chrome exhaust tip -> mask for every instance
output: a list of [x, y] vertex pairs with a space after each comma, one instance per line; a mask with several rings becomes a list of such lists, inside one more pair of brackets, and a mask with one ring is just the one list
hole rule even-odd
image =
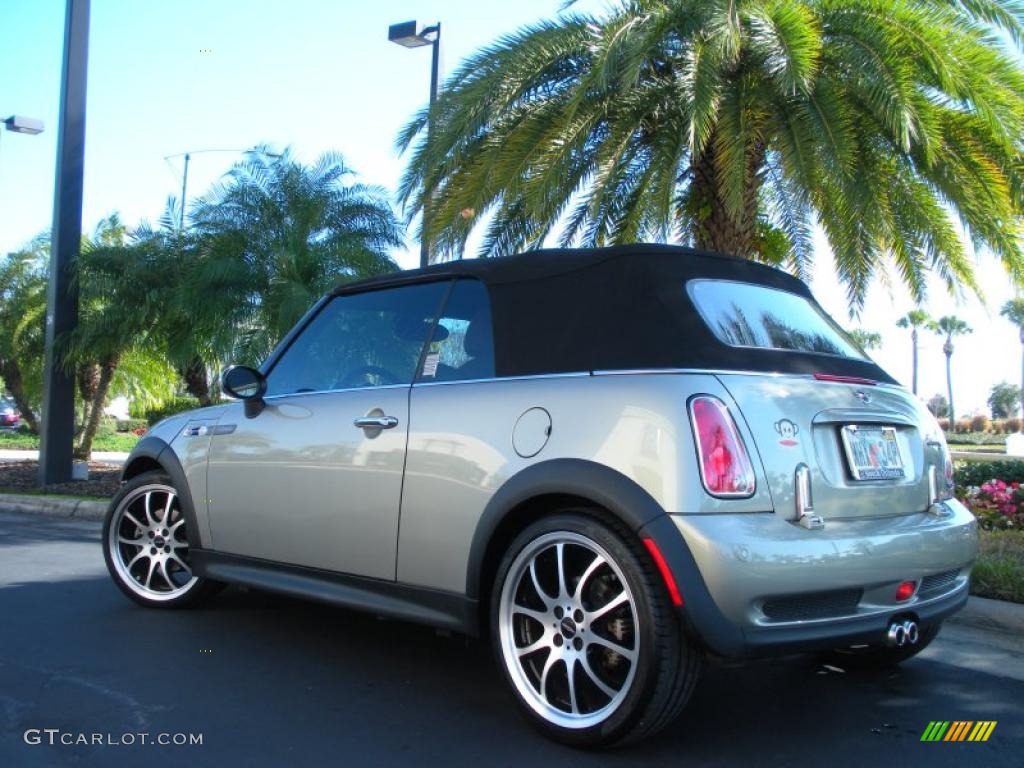
[[904, 623], [893, 622], [888, 629], [886, 640], [888, 646], [893, 647], [902, 647], [906, 641], [906, 631]]
[[903, 625], [905, 643], [909, 645], [917, 645], [919, 638], [919, 629], [917, 623], [908, 619]]

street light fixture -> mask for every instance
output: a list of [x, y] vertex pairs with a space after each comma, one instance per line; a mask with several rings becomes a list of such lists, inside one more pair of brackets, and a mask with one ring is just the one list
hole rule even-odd
[[[440, 22], [421, 29], [415, 20], [389, 25], [388, 40], [407, 48], [415, 48], [432, 45], [432, 62], [429, 105], [432, 111], [438, 95], [439, 79], [441, 28]], [[429, 245], [426, 235], [426, 222], [424, 221], [422, 227], [424, 233], [421, 237], [420, 267], [426, 267], [429, 263]], [[432, 113], [428, 121], [428, 141], [433, 117]]]
[[7, 130], [12, 132], [33, 135], [41, 134], [45, 128], [42, 120], [24, 116], [16, 115], [12, 115], [3, 121]]

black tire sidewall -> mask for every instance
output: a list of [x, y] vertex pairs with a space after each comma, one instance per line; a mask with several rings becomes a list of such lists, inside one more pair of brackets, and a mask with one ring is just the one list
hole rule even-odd
[[153, 608], [178, 608], [189, 607], [195, 604], [203, 597], [210, 593], [210, 582], [202, 578], [197, 579], [189, 590], [176, 598], [161, 601], [149, 599], [133, 590], [124, 582], [113, 561], [113, 554], [110, 549], [110, 531], [116, 511], [124, 498], [142, 486], [159, 484], [172, 487], [180, 495], [183, 491], [177, 488], [167, 474], [155, 470], [140, 474], [125, 483], [111, 501], [104, 519], [102, 530], [102, 545], [105, 563], [112, 579], [121, 592], [138, 604]]
[[[493, 652], [508, 686], [520, 710], [531, 723], [549, 738], [574, 747], [586, 748], [602, 746], [620, 740], [632, 730], [643, 715], [652, 696], [659, 675], [656, 619], [651, 603], [665, 598], [650, 588], [650, 580], [642, 574], [645, 566], [640, 552], [627, 545], [618, 534], [599, 520], [583, 512], [567, 511], [547, 517], [525, 529], [508, 548], [497, 571], [490, 602], [490, 633]], [[583, 535], [603, 547], [615, 561], [622, 572], [633, 595], [640, 625], [637, 669], [627, 697], [607, 719], [591, 727], [579, 729], [564, 728], [549, 722], [533, 710], [520, 696], [505, 663], [498, 625], [502, 590], [513, 561], [531, 541], [545, 534], [562, 531]]]

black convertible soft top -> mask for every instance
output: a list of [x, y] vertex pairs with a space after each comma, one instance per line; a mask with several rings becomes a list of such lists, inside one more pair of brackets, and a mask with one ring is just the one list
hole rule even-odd
[[606, 248], [541, 250], [503, 258], [461, 260], [340, 285], [335, 294], [345, 294], [388, 286], [460, 277], [480, 278], [491, 296], [497, 376], [510, 376], [612, 370], [693, 368], [788, 373], [818, 373], [862, 377], [890, 383], [894, 380], [873, 362], [825, 354], [732, 346], [719, 340], [704, 321], [684, 287], [691, 278], [720, 279], [765, 285], [814, 299], [804, 283], [783, 271], [751, 261], [677, 246], [639, 244]]

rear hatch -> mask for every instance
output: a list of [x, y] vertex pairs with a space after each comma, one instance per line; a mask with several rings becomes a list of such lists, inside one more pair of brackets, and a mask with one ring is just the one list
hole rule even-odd
[[735, 400], [756, 442], [776, 512], [796, 511], [797, 471], [808, 471], [813, 512], [825, 520], [916, 514], [928, 509], [936, 477], [929, 475], [943, 471], [942, 444], [933, 436], [921, 433], [930, 423], [910, 393], [900, 388], [812, 375], [774, 375], [722, 374], [718, 377]]

